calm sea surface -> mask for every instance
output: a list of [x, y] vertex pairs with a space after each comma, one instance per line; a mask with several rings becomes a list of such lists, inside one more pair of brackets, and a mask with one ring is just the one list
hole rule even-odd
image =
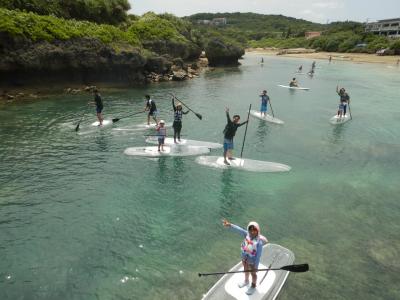
[[[292, 91], [276, 86], [289, 82], [300, 64], [307, 72], [313, 61], [307, 60], [264, 56], [265, 64], [260, 66], [261, 55], [247, 54], [239, 68], [216, 69], [205, 73], [199, 78], [181, 83], [154, 84], [141, 88], [102, 92], [105, 118], [111, 119], [142, 110], [146, 93], [150, 94], [156, 102], [164, 120], [173, 121], [169, 92], [173, 92], [195, 111], [203, 115], [202, 122], [193, 114], [184, 115], [183, 133], [187, 138], [222, 143], [222, 131], [226, 122], [224, 107], [246, 119], [249, 104], [258, 109], [260, 92], [267, 88], [275, 115], [286, 122], [281, 126], [250, 118], [243, 157], [283, 163], [293, 167], [289, 173], [252, 173], [235, 170], [220, 170], [198, 165], [194, 157], [151, 159], [129, 157], [123, 154], [125, 147], [145, 145], [144, 136], [154, 132], [131, 130], [145, 119], [145, 115], [122, 119], [111, 127], [99, 129], [89, 125], [96, 120], [93, 107], [86, 111], [78, 135], [74, 129], [92, 95], [62, 95], [26, 103], [11, 103], [0, 108], [0, 299], [200, 299], [218, 278], [196, 276], [198, 272], [226, 271], [239, 261], [241, 237], [223, 228], [220, 221], [222, 217], [245, 227], [250, 220], [256, 220], [270, 241], [291, 249], [296, 254], [296, 263], [310, 263], [310, 272], [290, 275], [280, 295], [280, 299], [400, 299], [400, 68], [381, 65], [317, 61], [316, 76], [297, 75], [300, 86], [310, 87], [310, 91]], [[335, 90], [337, 84], [344, 86], [351, 96], [352, 121], [339, 126], [330, 125], [329, 120], [336, 112], [338, 100]], [[241, 126], [235, 139], [235, 152], [239, 154], [245, 129]], [[213, 150], [212, 155], [220, 155], [222, 150]]]

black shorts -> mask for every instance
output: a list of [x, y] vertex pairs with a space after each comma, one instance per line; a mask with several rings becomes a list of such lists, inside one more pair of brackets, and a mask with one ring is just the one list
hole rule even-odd
[[174, 121], [173, 124], [173, 125], [174, 130], [181, 130], [182, 128], [182, 122], [178, 121]]

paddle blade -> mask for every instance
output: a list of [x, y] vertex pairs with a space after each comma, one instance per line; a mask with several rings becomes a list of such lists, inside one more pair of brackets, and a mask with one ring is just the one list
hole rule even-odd
[[309, 265], [307, 264], [301, 264], [297, 265], [292, 265], [284, 266], [279, 269], [284, 270], [292, 272], [298, 272], [296, 273], [303, 272], [307, 272], [309, 269]]
[[111, 122], [115, 123], [119, 121], [121, 119], [119, 118], [115, 118], [111, 120], [113, 121]]
[[201, 120], [202, 120], [202, 115], [197, 113], [195, 113], [196, 116]]
[[79, 129], [80, 123], [78, 123], [75, 129], [76, 133]]

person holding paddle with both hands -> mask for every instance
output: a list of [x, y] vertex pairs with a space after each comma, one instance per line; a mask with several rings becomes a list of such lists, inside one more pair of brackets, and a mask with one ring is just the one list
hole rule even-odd
[[269, 243], [266, 237], [260, 234], [260, 228], [257, 222], [252, 221], [248, 225], [246, 230], [237, 225], [232, 224], [228, 220], [224, 219], [222, 221], [224, 226], [230, 228], [241, 235], [245, 238], [241, 245], [241, 257], [244, 271], [249, 271], [244, 273], [244, 281], [238, 284], [239, 288], [242, 288], [249, 285], [249, 273], [251, 273], [252, 283], [251, 281], [251, 286], [247, 289], [246, 294], [251, 295], [255, 292], [256, 288], [257, 280], [257, 271], [262, 253], [264, 244]]
[[103, 125], [103, 118], [102, 114], [103, 106], [103, 102], [100, 94], [97, 88], [96, 88], [93, 90], [94, 94], [94, 101], [92, 102], [87, 103], [90, 104], [94, 104], [96, 107], [96, 113], [99, 123], [98, 127]]
[[223, 142], [224, 151], [223, 156], [224, 154], [224, 162], [226, 165], [230, 165], [230, 164], [227, 159], [231, 160], [235, 159], [232, 156], [233, 143], [233, 139], [236, 133], [237, 129], [238, 128], [243, 125], [247, 123], [248, 121], [242, 122], [244, 123], [239, 123], [240, 119], [240, 115], [234, 115], [232, 120], [230, 119], [229, 112], [229, 108], [226, 108], [227, 124], [223, 132], [224, 134], [224, 144]]

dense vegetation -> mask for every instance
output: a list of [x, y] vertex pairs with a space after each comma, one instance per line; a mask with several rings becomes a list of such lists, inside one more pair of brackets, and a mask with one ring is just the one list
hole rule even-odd
[[[188, 18], [201, 33], [205, 36], [212, 34], [222, 36], [229, 39], [231, 42], [239, 44], [243, 47], [265, 47], [288, 48], [296, 48], [300, 47], [316, 49], [320, 51], [343, 52], [358, 52], [375, 53], [378, 49], [388, 48], [392, 49], [391, 53], [400, 54], [400, 42], [365, 32], [363, 24], [356, 22], [336, 22], [328, 24], [319, 24], [279, 15], [263, 15], [251, 13], [242, 13], [210, 14], [195, 14]], [[214, 26], [197, 24], [199, 20], [209, 20], [222, 17], [227, 18], [227, 25], [223, 26]], [[322, 31], [322, 36], [308, 40], [304, 38], [305, 31]]]
[[62, 18], [92, 21], [98, 23], [115, 24], [119, 24], [127, 19], [127, 12], [130, 8], [129, 2], [126, 0], [0, 0], [0, 7], [12, 10], [18, 10], [32, 12], [42, 15], [53, 15]]

